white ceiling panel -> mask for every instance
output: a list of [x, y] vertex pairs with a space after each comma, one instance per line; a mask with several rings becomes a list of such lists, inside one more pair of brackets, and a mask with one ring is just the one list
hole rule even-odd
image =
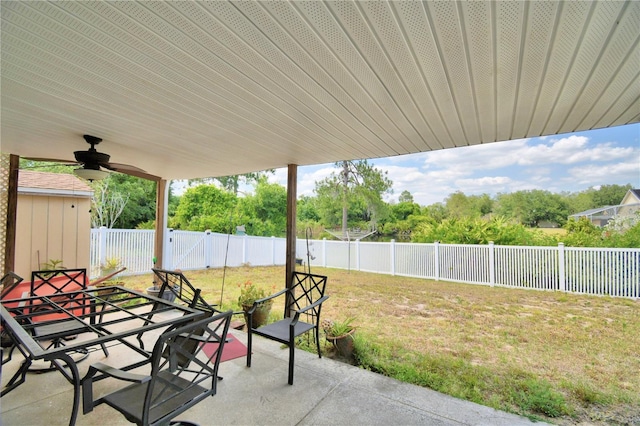
[[499, 141], [630, 124], [640, 121], [640, 2], [488, 1], [227, 1], [193, 2], [129, 1], [115, 2], [1, 1], [1, 151], [27, 157], [73, 159], [73, 151], [86, 149], [83, 133], [104, 138], [98, 149], [111, 155], [111, 161], [135, 165], [165, 179], [219, 176], [283, 167], [289, 164], [307, 165], [354, 159], [383, 157]]

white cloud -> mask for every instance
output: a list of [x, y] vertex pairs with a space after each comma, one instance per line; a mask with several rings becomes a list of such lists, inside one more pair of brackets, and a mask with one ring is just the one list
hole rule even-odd
[[550, 144], [541, 144], [530, 146], [526, 149], [522, 151], [518, 164], [523, 165], [546, 164], [573, 164], [591, 161], [609, 161], [627, 158], [633, 154], [634, 149], [631, 147], [615, 147], [610, 143], [602, 143], [590, 148], [588, 146], [588, 137], [572, 135], [568, 137], [557, 140], [551, 139]]
[[589, 138], [584, 136], [573, 135], [559, 139], [546, 138], [542, 143], [533, 143], [534, 139], [523, 139], [430, 152], [425, 154], [424, 161], [427, 168], [446, 168], [459, 167], [470, 172], [477, 170], [490, 170], [517, 165], [523, 166], [557, 164], [573, 164], [590, 161], [611, 161], [629, 158], [639, 150], [632, 147], [617, 147], [610, 143], [601, 143], [589, 148]]
[[461, 179], [456, 181], [456, 186], [467, 189], [471, 193], [489, 193], [504, 192], [507, 188], [514, 183], [511, 178], [504, 176], [497, 176], [493, 177], [484, 177], [468, 179]]
[[617, 182], [637, 184], [640, 183], [640, 157], [636, 157], [624, 162], [613, 164], [592, 164], [580, 167], [571, 168], [567, 170], [570, 179], [572, 179], [576, 182], [585, 185], [595, 185], [604, 182]]

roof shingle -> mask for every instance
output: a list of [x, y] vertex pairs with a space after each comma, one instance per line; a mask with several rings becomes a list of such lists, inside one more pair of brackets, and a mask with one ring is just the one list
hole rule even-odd
[[23, 170], [19, 170], [18, 183], [18, 188], [28, 188], [45, 189], [71, 191], [85, 192], [86, 191], [93, 191], [91, 187], [74, 175], [63, 173], [55, 173]]

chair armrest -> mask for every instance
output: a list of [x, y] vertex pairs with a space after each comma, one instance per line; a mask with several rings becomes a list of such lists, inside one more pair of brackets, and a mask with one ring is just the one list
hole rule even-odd
[[296, 310], [294, 315], [290, 324], [290, 327], [295, 327], [299, 319], [300, 314], [304, 313], [309, 310], [314, 308], [321, 304], [329, 298], [329, 296], [325, 295], [313, 303], [299, 310]]
[[102, 363], [95, 363], [90, 366], [88, 372], [81, 380], [83, 407], [83, 414], [86, 414], [92, 411], [94, 406], [93, 393], [92, 384], [93, 386], [93, 377], [96, 373], [100, 372], [107, 376], [135, 383], [145, 383], [151, 381], [151, 376], [136, 374], [121, 370]]
[[256, 300], [254, 303], [254, 306], [257, 306], [256, 305], [275, 298], [280, 296], [288, 291], [286, 288], [279, 291], [278, 292], [264, 298]]
[[285, 288], [281, 290], [276, 293], [261, 299], [255, 300], [250, 310], [245, 313], [250, 314], [250, 315], [254, 313], [257, 308], [258, 305], [265, 302], [276, 298], [284, 294], [289, 290]]
[[87, 374], [85, 378], [94, 376], [96, 372], [100, 372], [108, 376], [121, 380], [137, 383], [145, 383], [151, 380], [151, 376], [131, 373], [99, 362], [91, 365]]

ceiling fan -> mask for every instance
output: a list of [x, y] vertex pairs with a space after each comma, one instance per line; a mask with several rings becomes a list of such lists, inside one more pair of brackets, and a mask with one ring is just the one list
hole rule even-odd
[[74, 151], [75, 162], [66, 160], [38, 158], [28, 158], [29, 160], [67, 163], [74, 166], [81, 165], [82, 167], [75, 169], [74, 173], [80, 177], [91, 181], [104, 179], [108, 174], [103, 168], [109, 170], [155, 181], [161, 180], [159, 177], [146, 173], [143, 169], [130, 165], [110, 162], [110, 155], [105, 153], [99, 152], [94, 147], [103, 141], [101, 138], [89, 135], [83, 135], [84, 139], [91, 147], [86, 151]]

